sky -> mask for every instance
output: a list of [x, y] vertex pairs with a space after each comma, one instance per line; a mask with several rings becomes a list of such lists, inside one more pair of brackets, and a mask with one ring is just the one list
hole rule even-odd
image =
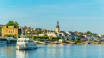
[[103, 28], [104, 22], [104, 0], [0, 0], [0, 24], [5, 24], [10, 20], [19, 21], [17, 22], [21, 25], [19, 26], [23, 26], [25, 25], [30, 26], [36, 28], [44, 28], [52, 30], [55, 30], [56, 22], [59, 21], [60, 23], [60, 29], [63, 31], [74, 31], [85, 32], [89, 30], [92, 32], [97, 33], [104, 33], [104, 26]]

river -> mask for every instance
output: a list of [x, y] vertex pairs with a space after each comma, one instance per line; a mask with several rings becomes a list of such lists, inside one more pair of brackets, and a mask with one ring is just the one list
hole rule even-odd
[[32, 50], [16, 50], [16, 46], [12, 46], [11, 45], [7, 46], [0, 46], [0, 58], [104, 58], [104, 45], [37, 45], [38, 47], [38, 49]]

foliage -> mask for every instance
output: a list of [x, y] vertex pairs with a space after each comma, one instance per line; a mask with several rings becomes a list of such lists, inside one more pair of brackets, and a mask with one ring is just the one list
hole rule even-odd
[[99, 35], [96, 33], [92, 33], [91, 31], [87, 31], [86, 33], [92, 35]]
[[18, 27], [19, 25], [17, 21], [10, 21], [5, 25], [10, 26], [14, 26]]
[[76, 40], [77, 41], [79, 42], [81, 39], [80, 37], [77, 37]]
[[29, 27], [25, 26], [24, 25], [24, 29], [27, 29]]
[[18, 34], [18, 38], [22, 37], [20, 36], [22, 35]]
[[88, 34], [92, 35], [92, 32], [91, 31], [87, 31], [87, 35]]
[[83, 35], [83, 32], [80, 32], [77, 34], [82, 35]]
[[34, 31], [34, 34], [41, 34], [43, 32], [41, 31], [38, 30]]
[[33, 39], [38, 39], [36, 38], [44, 39], [48, 39], [48, 36], [33, 36]]
[[28, 36], [28, 38], [32, 38], [32, 36]]
[[4, 37], [16, 37], [16, 35], [5, 34]]
[[2, 29], [2, 27], [0, 27], [0, 32]]
[[46, 40], [53, 41], [57, 41], [61, 38], [59, 37], [51, 37], [53, 36], [48, 37], [47, 35], [43, 36], [33, 36], [34, 41], [35, 40], [42, 41]]
[[59, 37], [54, 37], [50, 36], [49, 39], [51, 41], [57, 41], [61, 38]]
[[93, 33], [92, 35], [99, 35], [97, 33]]

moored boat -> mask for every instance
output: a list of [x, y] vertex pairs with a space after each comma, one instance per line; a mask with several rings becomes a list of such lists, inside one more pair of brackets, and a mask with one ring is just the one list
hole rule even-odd
[[0, 38], [0, 45], [6, 45], [7, 43], [7, 39], [3, 38]]
[[7, 41], [7, 44], [16, 44], [17, 40], [17, 38], [10, 37], [6, 37]]

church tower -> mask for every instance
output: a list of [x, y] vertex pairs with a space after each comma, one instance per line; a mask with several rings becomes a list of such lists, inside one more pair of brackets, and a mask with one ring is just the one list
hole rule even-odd
[[60, 32], [59, 21], [57, 21], [56, 28], [56, 32], [59, 33]]

